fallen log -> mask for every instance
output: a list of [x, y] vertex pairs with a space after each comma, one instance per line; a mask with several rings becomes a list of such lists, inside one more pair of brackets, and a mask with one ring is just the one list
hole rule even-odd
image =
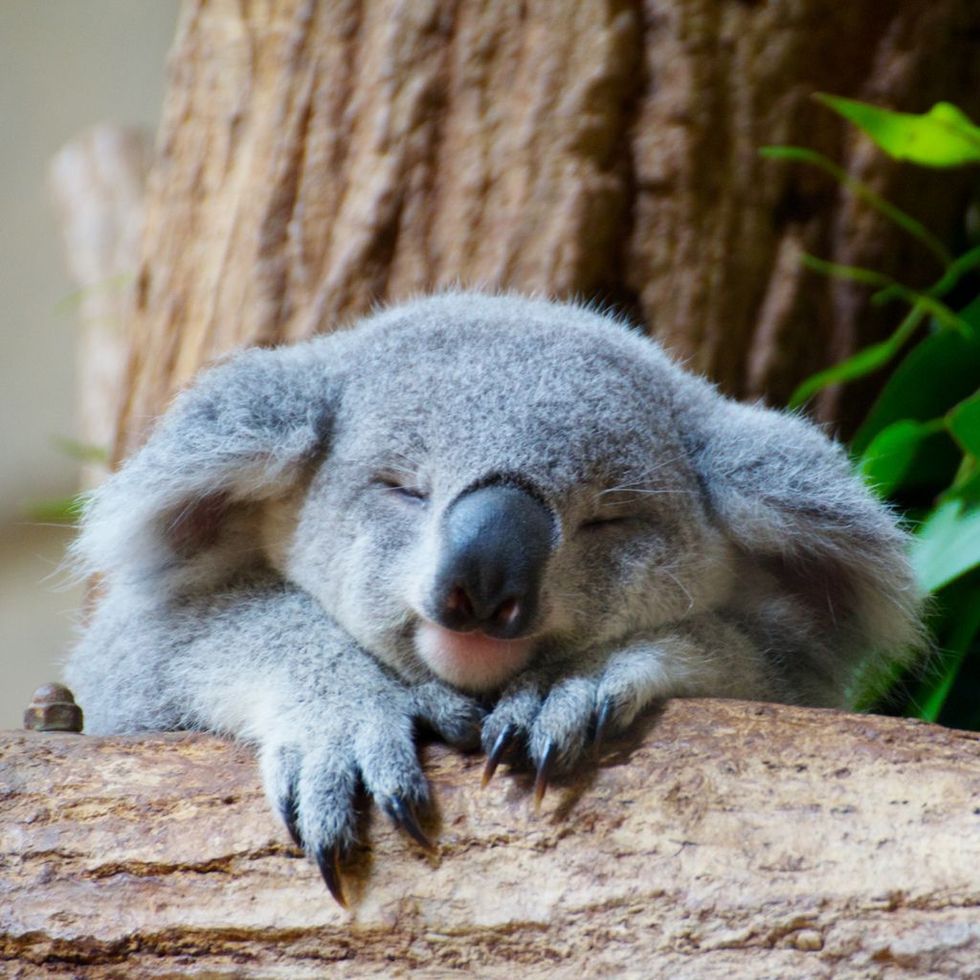
[[0, 958], [4, 975], [276, 977], [353, 976], [440, 975], [462, 968], [481, 976], [550, 977], [594, 975], [696, 977], [966, 977], [980, 958], [980, 735], [910, 721], [731, 701], [673, 701], [628, 742], [612, 744], [597, 768], [551, 790], [540, 814], [530, 804], [530, 775], [506, 771], [480, 791], [481, 759], [431, 744], [422, 750], [437, 802], [427, 830], [439, 841], [435, 853], [427, 855], [365, 805], [362, 848], [344, 871], [350, 910], [333, 904], [314, 866], [294, 848], [264, 800], [250, 750], [212, 737], [186, 734], [107, 738], [31, 732], [0, 734]]

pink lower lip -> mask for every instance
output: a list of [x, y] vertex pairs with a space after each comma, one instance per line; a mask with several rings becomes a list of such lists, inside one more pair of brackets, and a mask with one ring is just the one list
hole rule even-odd
[[485, 690], [498, 686], [522, 669], [530, 657], [534, 643], [532, 638], [509, 640], [496, 639], [480, 632], [461, 633], [447, 629], [424, 619], [419, 625], [416, 634], [416, 649], [420, 656], [437, 675], [454, 685], [471, 690]]

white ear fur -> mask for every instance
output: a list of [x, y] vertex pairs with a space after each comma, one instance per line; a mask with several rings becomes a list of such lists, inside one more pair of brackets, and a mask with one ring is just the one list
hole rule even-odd
[[177, 397], [142, 448], [90, 496], [73, 554], [83, 574], [99, 572], [166, 594], [212, 581], [215, 574], [230, 574], [255, 554], [257, 543], [250, 518], [259, 502], [286, 491], [298, 478], [305, 464], [326, 448], [335, 392], [320, 352], [323, 340], [293, 348], [245, 350], [202, 374], [191, 387]]

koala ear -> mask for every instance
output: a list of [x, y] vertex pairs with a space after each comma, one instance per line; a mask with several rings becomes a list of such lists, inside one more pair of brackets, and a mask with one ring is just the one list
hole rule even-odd
[[125, 578], [127, 583], [167, 594], [229, 576], [258, 553], [254, 521], [246, 528], [248, 514], [261, 501], [288, 491], [302, 476], [305, 464], [326, 448], [336, 391], [321, 353], [325, 339], [290, 348], [245, 350], [207, 371], [176, 398], [143, 447], [90, 496], [74, 554], [83, 573], [101, 572], [110, 582]]
[[827, 654], [828, 663], [814, 666], [825, 676], [852, 668], [858, 659], [875, 651], [897, 657], [921, 645], [920, 601], [907, 555], [907, 536], [899, 529], [891, 512], [877, 501], [852, 470], [844, 450], [811, 423], [790, 414], [729, 401], [705, 386], [689, 406], [694, 436], [689, 448], [710, 508], [723, 531], [751, 563], [777, 579], [782, 594], [793, 599]]

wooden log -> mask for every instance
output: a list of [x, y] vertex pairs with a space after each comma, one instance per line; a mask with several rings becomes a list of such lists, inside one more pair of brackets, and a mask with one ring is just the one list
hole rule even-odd
[[[757, 149], [768, 143], [794, 143], [820, 150], [921, 218], [943, 239], [959, 228], [972, 185], [969, 173], [937, 175], [889, 163], [808, 96], [819, 89], [916, 112], [945, 97], [980, 116], [980, 6], [970, 0], [885, 0], [871, 5], [812, 0], [762, 4], [731, 0], [577, 0], [563, 3], [432, 0], [281, 0], [244, 4], [231, 0], [185, 0], [173, 54], [158, 159], [150, 184], [119, 455], [139, 444], [149, 422], [200, 366], [237, 345], [278, 343], [335, 328], [380, 302], [458, 282], [595, 298], [621, 308], [735, 396], [765, 396], [780, 404], [803, 376], [893, 328], [900, 310], [869, 311], [861, 287], [826, 280], [801, 268], [798, 255], [805, 248], [833, 261], [872, 266], [921, 286], [941, 272], [931, 254], [813, 169], [761, 160]], [[824, 416], [839, 418], [834, 402], [825, 403]]]
[[362, 830], [367, 842], [345, 874], [351, 910], [334, 905], [313, 865], [295, 850], [265, 802], [249, 750], [208, 736], [179, 734], [109, 739], [57, 734], [5, 733], [0, 740], [0, 953], [4, 975], [273, 977], [447, 975], [456, 969], [491, 977], [665, 976], [683, 978], [964, 978], [980, 962], [980, 736], [905, 720], [718, 700], [673, 701], [630, 742], [611, 747], [600, 768], [551, 791], [539, 816], [531, 808], [528, 776], [505, 772], [480, 791], [480, 756], [464, 757], [435, 744], [423, 750], [438, 810], [428, 829], [439, 839], [437, 853], [428, 857], [368, 807]]

